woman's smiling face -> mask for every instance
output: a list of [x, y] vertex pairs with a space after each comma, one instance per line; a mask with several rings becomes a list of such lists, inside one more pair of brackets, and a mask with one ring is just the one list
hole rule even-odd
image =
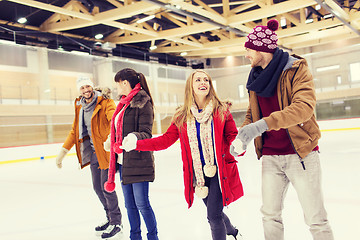
[[210, 83], [207, 75], [203, 72], [196, 72], [193, 77], [193, 83], [192, 81], [193, 87], [193, 89], [195, 96], [200, 97], [205, 97], [209, 94], [210, 88]]

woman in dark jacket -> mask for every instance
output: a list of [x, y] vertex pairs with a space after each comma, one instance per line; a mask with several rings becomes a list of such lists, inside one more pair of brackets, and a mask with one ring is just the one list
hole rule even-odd
[[148, 231], [147, 236], [148, 240], [158, 240], [157, 231], [157, 224], [155, 216], [149, 201], [148, 192], [149, 194], [149, 182], [153, 182], [155, 177], [154, 170], [154, 162], [153, 153], [149, 151], [140, 151], [123, 152], [122, 149], [114, 148], [115, 145], [121, 145], [123, 138], [130, 133], [134, 133], [138, 139], [152, 138], [152, 128], [154, 116], [153, 107], [153, 103], [145, 77], [142, 73], [139, 73], [132, 69], [126, 68], [117, 73], [114, 78], [118, 92], [122, 96], [111, 121], [111, 132], [110, 139], [106, 142], [110, 147], [110, 161], [108, 181], [105, 184], [105, 189], [110, 192], [115, 188], [114, 177], [118, 165], [119, 167], [120, 177], [127, 211], [131, 229], [130, 236], [130, 240], [141, 240], [140, 217], [140, 212], [146, 225]]

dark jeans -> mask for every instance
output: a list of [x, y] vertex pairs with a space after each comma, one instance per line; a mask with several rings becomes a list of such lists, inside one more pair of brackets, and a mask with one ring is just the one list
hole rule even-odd
[[231, 223], [228, 217], [223, 212], [223, 206], [222, 195], [219, 184], [218, 172], [213, 178], [205, 177], [205, 186], [209, 187], [209, 192], [207, 197], [203, 200], [207, 208], [207, 218], [210, 225], [213, 240], [226, 240], [226, 235], [234, 235], [236, 231], [235, 227]]
[[100, 169], [95, 152], [91, 157], [91, 163], [90, 165], [92, 177], [93, 188], [103, 206], [106, 213], [107, 218], [110, 222], [110, 224], [114, 225], [121, 224], [121, 220], [122, 216], [118, 204], [118, 199], [115, 191], [109, 194], [104, 188], [104, 184], [108, 178], [108, 169], [104, 170]]
[[[157, 232], [157, 224], [154, 212], [150, 204], [149, 197], [149, 182], [138, 182], [140, 183], [125, 184], [127, 185], [122, 184], [123, 193], [129, 221], [131, 229], [130, 232], [130, 240], [142, 240], [141, 231], [140, 224], [141, 226], [140, 212], [146, 225], [148, 233], [147, 234], [147, 240], [158, 240]], [[121, 164], [120, 166], [120, 179], [121, 177]]]

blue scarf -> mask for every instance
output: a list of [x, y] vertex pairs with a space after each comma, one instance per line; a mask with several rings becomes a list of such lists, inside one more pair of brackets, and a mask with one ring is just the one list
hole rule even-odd
[[289, 58], [289, 54], [278, 48], [274, 53], [273, 58], [264, 70], [261, 66], [253, 67], [249, 75], [247, 85], [246, 84], [247, 89], [256, 92], [257, 95], [263, 97], [270, 97], [274, 95], [278, 80]]

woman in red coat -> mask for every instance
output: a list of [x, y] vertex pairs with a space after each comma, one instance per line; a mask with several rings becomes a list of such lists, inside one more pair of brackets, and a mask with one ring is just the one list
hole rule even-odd
[[230, 153], [230, 145], [237, 135], [237, 129], [234, 121], [229, 109], [229, 104], [220, 100], [213, 87], [211, 77], [205, 72], [201, 70], [197, 70], [191, 74], [187, 80], [185, 88], [185, 104], [177, 110], [175, 114], [171, 125], [164, 134], [158, 137], [150, 139], [145, 139], [137, 141], [136, 135], [131, 133], [124, 138], [122, 146], [116, 145], [115, 148], [121, 148], [127, 151], [135, 150], [146, 151], [154, 151], [166, 149], [180, 139], [184, 175], [185, 197], [189, 208], [193, 205], [194, 193], [202, 198], [207, 208], [207, 216], [210, 226], [213, 240], [225, 240], [227, 235], [232, 235], [236, 239], [240, 239], [241, 235], [238, 230], [231, 224], [229, 219], [223, 212], [223, 206], [226, 206], [243, 196], [243, 190], [238, 171], [237, 162]]

